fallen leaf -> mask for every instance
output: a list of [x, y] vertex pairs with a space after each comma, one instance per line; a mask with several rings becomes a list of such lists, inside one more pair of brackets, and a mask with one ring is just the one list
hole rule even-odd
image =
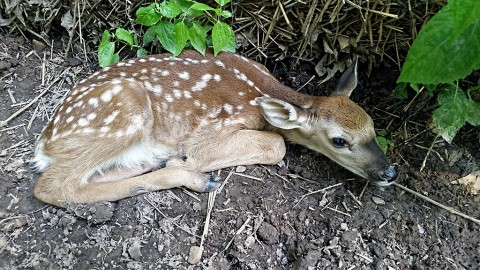
[[466, 186], [469, 192], [474, 195], [477, 195], [480, 190], [480, 170], [477, 170], [464, 177], [460, 178], [456, 180], [459, 184]]

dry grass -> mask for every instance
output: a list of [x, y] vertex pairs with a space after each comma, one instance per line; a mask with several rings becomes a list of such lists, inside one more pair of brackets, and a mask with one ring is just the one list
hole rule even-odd
[[[440, 8], [446, 4], [446, 0], [427, 1], [423, 0], [320, 0], [256, 1], [250, 0], [240, 1], [231, 1], [229, 8], [235, 13], [231, 23], [236, 31], [240, 50], [251, 58], [269, 58], [277, 60], [289, 58], [296, 62], [300, 60], [317, 61], [322, 58], [323, 66], [340, 61], [351, 53], [358, 54], [371, 65], [376, 61], [382, 61], [388, 58], [399, 66], [405, 55], [406, 51], [421, 28]], [[58, 36], [58, 30], [69, 33], [63, 37], [66, 45], [65, 54], [75, 49], [83, 49], [86, 58], [98, 40], [103, 30], [119, 27], [134, 29], [141, 34], [143, 30], [134, 23], [135, 11], [148, 1], [121, 1], [117, 0], [101, 1], [78, 0], [74, 1], [45, 1], [40, 4], [29, 4], [27, 0], [0, 1], [0, 25], [7, 26], [2, 31], [15, 32], [19, 31], [24, 35], [32, 36], [49, 45], [52, 39]]]

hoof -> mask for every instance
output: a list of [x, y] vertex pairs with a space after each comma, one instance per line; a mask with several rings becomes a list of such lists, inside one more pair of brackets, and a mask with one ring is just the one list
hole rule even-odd
[[158, 170], [162, 169], [166, 167], [169, 160], [167, 159], [163, 159], [161, 160], [160, 160], [159, 164], [156, 166], [155, 167], [152, 171]]
[[209, 179], [209, 180], [204, 191], [205, 192], [209, 192], [218, 189], [221, 185], [222, 184], [216, 181], [216, 177], [212, 174], [210, 174]]

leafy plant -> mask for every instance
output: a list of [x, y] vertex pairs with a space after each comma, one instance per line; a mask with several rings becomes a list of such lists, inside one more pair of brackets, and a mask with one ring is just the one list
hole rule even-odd
[[437, 98], [439, 106], [433, 113], [433, 123], [436, 130], [450, 144], [458, 131], [466, 122], [476, 126], [480, 125], [480, 103], [475, 101], [471, 97], [471, 93], [480, 89], [478, 85], [466, 90], [461, 89], [458, 82], [475, 70], [480, 69], [480, 17], [477, 12], [480, 8], [480, 0], [449, 0], [447, 5], [433, 17], [421, 31], [410, 48], [397, 83], [409, 83], [418, 93], [420, 84], [426, 85], [425, 89], [431, 93], [438, 94]]
[[389, 147], [392, 148], [394, 147], [395, 143], [395, 142], [385, 137], [387, 133], [387, 131], [385, 130], [380, 130], [376, 133], [378, 134], [377, 139], [377, 141], [383, 153], [386, 154]]
[[101, 42], [98, 49], [98, 54], [99, 66], [104, 67], [110, 65], [119, 61], [119, 55], [115, 51], [115, 43], [122, 43], [131, 48], [137, 50], [137, 56], [143, 56], [149, 53], [144, 47], [157, 39], [163, 48], [171, 53], [175, 56], [179, 55], [185, 47], [192, 47], [203, 55], [205, 55], [207, 43], [212, 44], [215, 56], [221, 51], [235, 52], [235, 36], [231, 27], [226, 23], [221, 20], [232, 17], [231, 11], [224, 10], [224, 6], [230, 2], [230, 0], [215, 0], [219, 7], [214, 8], [206, 4], [190, 0], [165, 0], [160, 3], [153, 3], [145, 7], [139, 8], [136, 12], [136, 20], [140, 25], [148, 27], [139, 43], [140, 37], [135, 33], [122, 28], [116, 29], [115, 34], [111, 33], [107, 30], [104, 31]]

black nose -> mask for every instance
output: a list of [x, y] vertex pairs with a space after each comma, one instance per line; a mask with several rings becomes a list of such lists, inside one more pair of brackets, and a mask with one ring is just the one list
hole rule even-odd
[[380, 177], [389, 182], [391, 182], [395, 181], [398, 176], [398, 170], [395, 165], [391, 165], [382, 173], [382, 176]]

